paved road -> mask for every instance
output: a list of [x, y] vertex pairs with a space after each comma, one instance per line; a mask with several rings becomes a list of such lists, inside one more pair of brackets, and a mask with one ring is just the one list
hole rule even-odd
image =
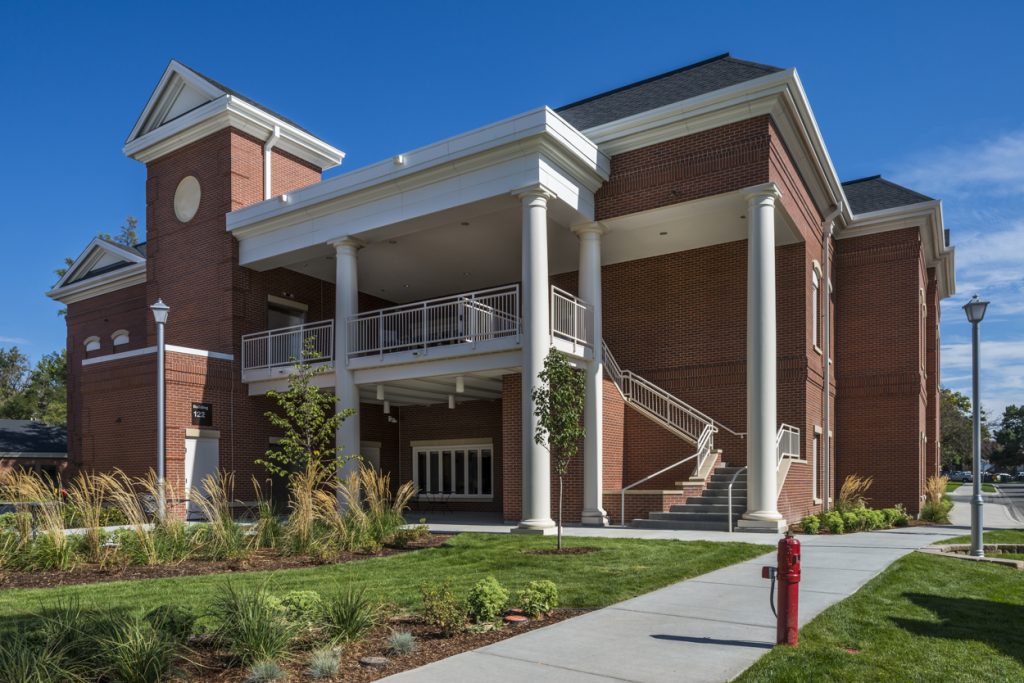
[[999, 484], [997, 487], [1002, 495], [992, 501], [1006, 505], [1011, 516], [1020, 522], [1024, 523], [1024, 482], [1020, 483]]

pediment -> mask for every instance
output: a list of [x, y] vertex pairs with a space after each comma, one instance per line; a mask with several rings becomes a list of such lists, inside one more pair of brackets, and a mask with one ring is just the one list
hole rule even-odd
[[127, 140], [129, 143], [207, 104], [227, 95], [225, 91], [207, 79], [176, 61], [172, 60], [166, 69]]
[[145, 263], [145, 259], [134, 247], [128, 247], [111, 242], [101, 238], [95, 238], [82, 253], [68, 268], [58, 283], [54, 286], [55, 290], [108, 273], [120, 270], [131, 266]]

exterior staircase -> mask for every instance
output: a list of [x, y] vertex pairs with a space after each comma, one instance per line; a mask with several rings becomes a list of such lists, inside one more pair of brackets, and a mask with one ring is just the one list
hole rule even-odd
[[688, 498], [684, 505], [673, 505], [668, 512], [652, 512], [647, 519], [634, 519], [630, 525], [635, 528], [681, 530], [706, 530], [729, 531], [729, 485], [732, 481], [732, 519], [734, 524], [746, 509], [747, 485], [747, 473], [745, 468], [721, 465], [714, 469], [701, 495]]

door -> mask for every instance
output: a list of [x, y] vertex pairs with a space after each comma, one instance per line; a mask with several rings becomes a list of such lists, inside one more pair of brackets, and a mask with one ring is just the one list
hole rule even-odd
[[361, 442], [360, 453], [366, 466], [372, 467], [376, 472], [380, 473], [380, 443], [372, 442]]
[[217, 475], [219, 468], [219, 432], [212, 430], [197, 430], [198, 436], [186, 435], [185, 465], [186, 518], [190, 520], [201, 517], [201, 510], [195, 502], [196, 497], [207, 494], [204, 482], [207, 477]]
[[[270, 336], [269, 353], [269, 362], [270, 366], [291, 365], [301, 358], [303, 339], [300, 331], [295, 331]], [[306, 321], [306, 311], [297, 307], [291, 307], [273, 302], [268, 304], [267, 321], [269, 331], [304, 325]]]

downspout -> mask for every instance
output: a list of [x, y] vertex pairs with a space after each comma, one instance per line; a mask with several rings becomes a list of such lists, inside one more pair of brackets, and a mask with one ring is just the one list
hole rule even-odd
[[830, 274], [830, 244], [834, 229], [834, 222], [844, 209], [841, 198], [836, 207], [822, 222], [822, 242], [823, 284], [821, 288], [821, 295], [824, 300], [823, 305], [819, 306], [819, 315], [823, 316], [822, 334], [823, 372], [823, 409], [822, 424], [823, 428], [822, 449], [822, 471], [823, 475], [822, 510], [828, 512], [831, 489], [830, 445], [831, 441], [830, 409], [831, 347], [831, 304], [832, 286]]
[[271, 199], [271, 189], [272, 150], [280, 137], [280, 127], [275, 125], [270, 135], [267, 139], [263, 147], [263, 156], [264, 200]]

